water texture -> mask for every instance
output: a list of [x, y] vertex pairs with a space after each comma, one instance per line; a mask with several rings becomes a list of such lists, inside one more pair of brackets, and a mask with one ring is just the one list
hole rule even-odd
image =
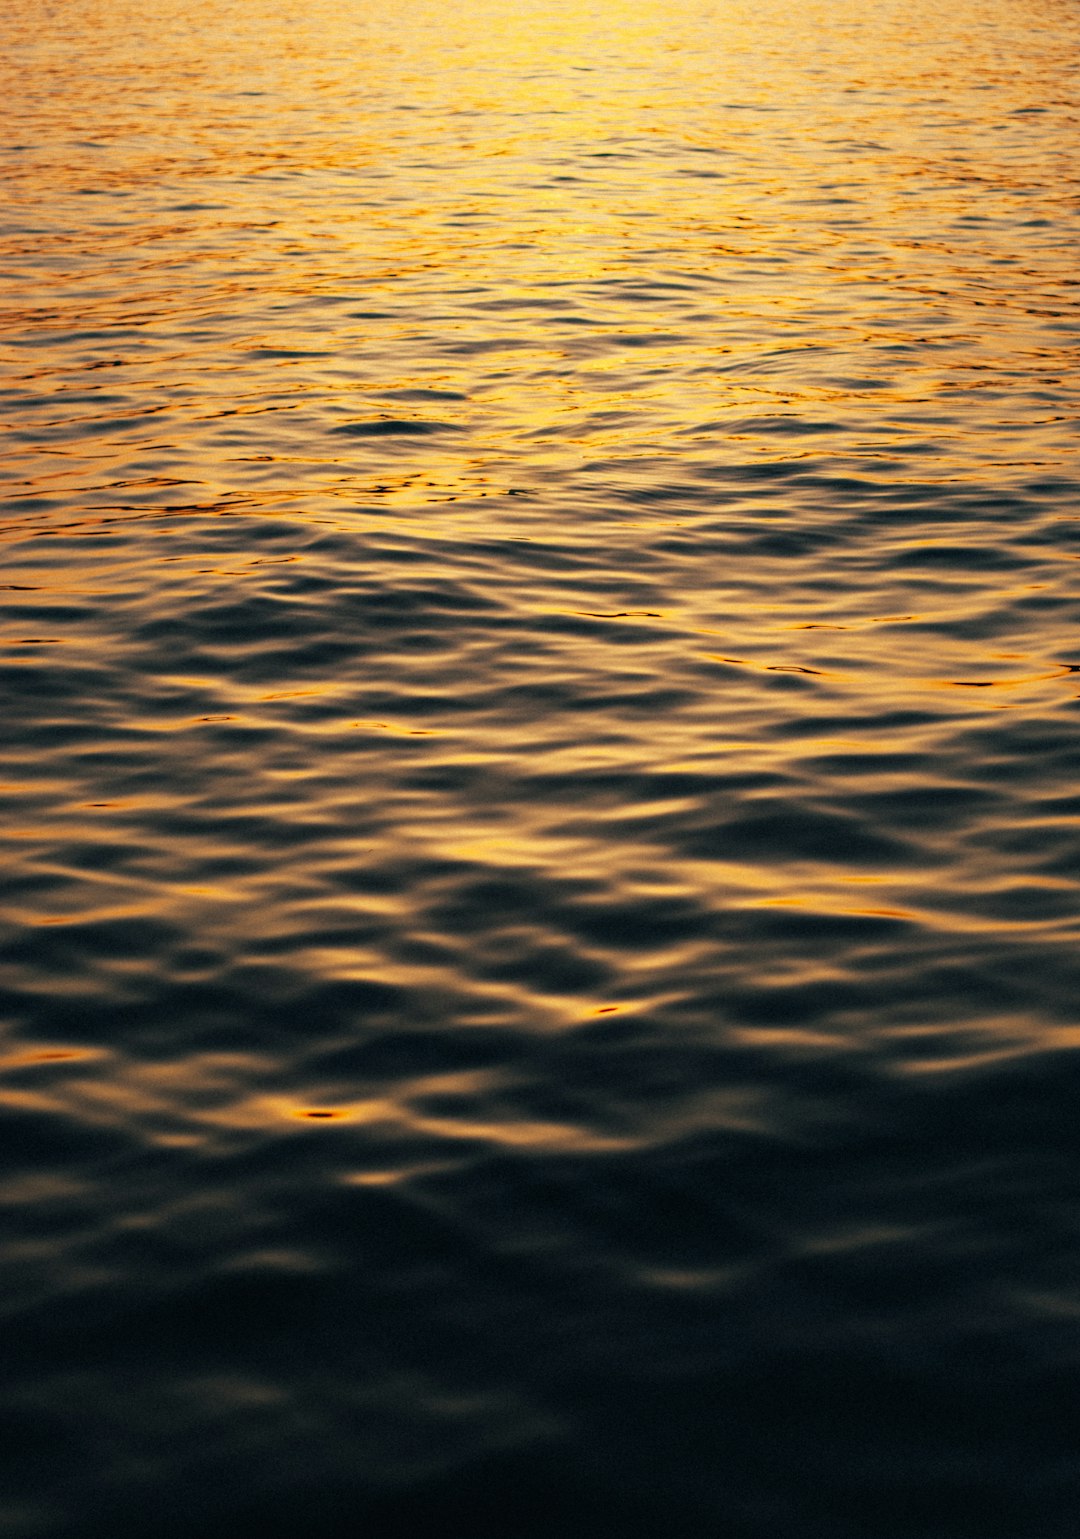
[[1063, 0], [758, 0], [462, 0], [217, 0], [1, 0], [5, 502], [2, 529], [4, 924], [0, 934], [1, 1528], [16, 1539], [360, 1538], [1072, 1539], [1080, 1490], [1080, 914], [1079, 267], [1078, 10]]

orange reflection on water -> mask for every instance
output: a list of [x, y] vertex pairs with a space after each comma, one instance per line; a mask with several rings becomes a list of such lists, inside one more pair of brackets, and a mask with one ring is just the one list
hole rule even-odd
[[[418, 0], [385, 15], [324, 0], [227, 0], [211, 9], [165, 0], [152, 11], [85, 0], [65, 8], [65, 37], [40, 43], [32, 12], [7, 17], [6, 98], [26, 144], [11, 167], [20, 223], [4, 254], [22, 280], [4, 305], [14, 344], [5, 641], [26, 684], [25, 742], [4, 788], [27, 877], [11, 913], [41, 947], [24, 964], [36, 999], [114, 987], [155, 1018], [153, 980], [214, 1021], [332, 985], [415, 1006], [421, 1018], [570, 1033], [595, 1016], [668, 1003], [745, 962], [741, 990], [782, 969], [754, 927], [765, 909], [885, 921], [918, 936], [1064, 934], [1052, 877], [1024, 869], [1017, 829], [1038, 844], [1038, 820], [965, 738], [1007, 712], [1050, 743], [1076, 696], [1066, 628], [1070, 552], [1046, 533], [1075, 403], [1062, 345], [1073, 287], [1066, 119], [1030, 124], [1030, 92], [1064, 103], [1074, 67], [1059, 7], [1039, 4], [1042, 28], [989, 0], [974, 30], [934, 9], [791, 7], [479, 1], [455, 12]], [[253, 1089], [257, 1066], [193, 1057], [183, 1072], [118, 1071], [110, 1094], [88, 1091], [80, 1115], [148, 1118], [163, 1141], [318, 1122], [408, 1125], [440, 1137], [554, 1148], [609, 1148], [596, 1132], [540, 1117], [404, 1112], [401, 1099], [327, 1083]], [[951, 821], [917, 796], [956, 794]]]

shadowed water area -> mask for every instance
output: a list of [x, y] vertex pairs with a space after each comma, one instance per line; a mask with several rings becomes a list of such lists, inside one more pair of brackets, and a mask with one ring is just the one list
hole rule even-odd
[[0, 1528], [14, 1539], [429, 1539], [1072, 1539], [1080, 1493], [1080, 734], [1078, 11], [1063, 0], [759, 0], [462, 0], [155, 0], [0, 1], [3, 142], [2, 788], [5, 908], [0, 940]]

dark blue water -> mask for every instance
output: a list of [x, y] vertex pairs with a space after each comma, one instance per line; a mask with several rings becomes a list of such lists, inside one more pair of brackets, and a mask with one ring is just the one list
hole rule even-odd
[[2, 722], [3, 925], [0, 929], [0, 1530], [16, 1539], [458, 1539], [1072, 1539], [1080, 1490], [1080, 717], [1076, 7], [1054, 3], [774, 4], [402, 4], [62, 0], [46, 9], [0, 4], [5, 111]]

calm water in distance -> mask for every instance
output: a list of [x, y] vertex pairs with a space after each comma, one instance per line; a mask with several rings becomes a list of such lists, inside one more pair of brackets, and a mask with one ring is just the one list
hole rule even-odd
[[154, 0], [0, 0], [3, 119], [3, 927], [0, 937], [1, 1529], [15, 1539], [653, 1539], [1072, 1539], [1080, 1493], [1080, 579], [1078, 11], [1072, 0], [582, 0]]

